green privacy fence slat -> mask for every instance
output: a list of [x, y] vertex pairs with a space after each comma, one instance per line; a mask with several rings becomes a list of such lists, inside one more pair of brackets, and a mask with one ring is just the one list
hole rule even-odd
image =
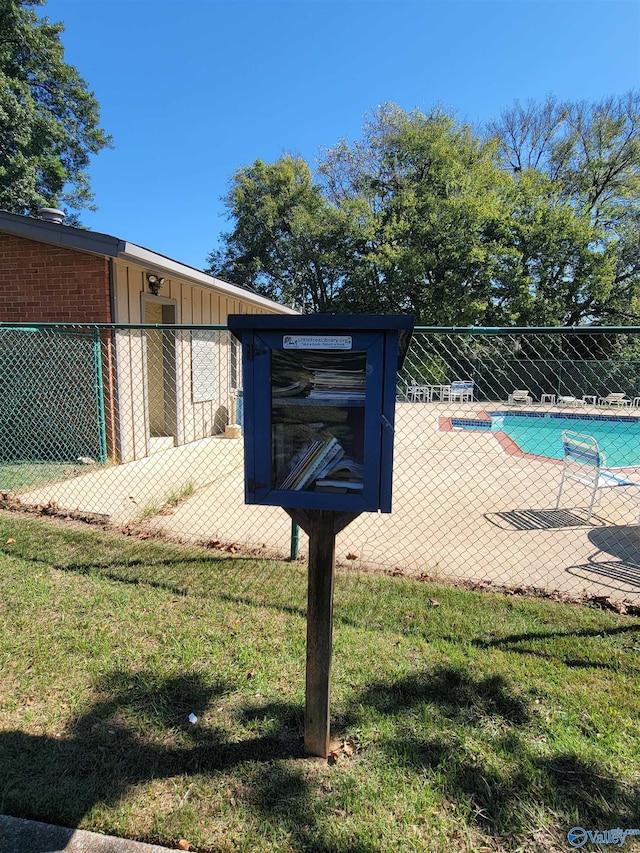
[[0, 462], [23, 460], [43, 462], [75, 463], [79, 457], [106, 460], [106, 445], [104, 437], [104, 407], [101, 398], [102, 375], [93, 334], [67, 330], [55, 332], [39, 330], [35, 332], [4, 328], [0, 330]]
[[625, 334], [636, 335], [640, 333], [640, 326], [597, 326], [541, 327], [446, 327], [416, 326], [415, 331], [419, 333], [430, 334], [467, 335], [479, 336], [508, 335], [581, 335], [589, 334], [600, 335]]

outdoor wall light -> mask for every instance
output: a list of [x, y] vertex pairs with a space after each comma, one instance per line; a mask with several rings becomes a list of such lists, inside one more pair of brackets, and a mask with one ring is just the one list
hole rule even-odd
[[153, 295], [157, 295], [165, 279], [154, 274], [147, 273], [147, 280], [149, 288]]

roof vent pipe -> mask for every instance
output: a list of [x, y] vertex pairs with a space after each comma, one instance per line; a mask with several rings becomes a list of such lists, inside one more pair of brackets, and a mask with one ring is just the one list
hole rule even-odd
[[37, 212], [38, 218], [45, 221], [60, 224], [62, 223], [65, 217], [65, 213], [61, 210], [56, 208], [40, 208]]

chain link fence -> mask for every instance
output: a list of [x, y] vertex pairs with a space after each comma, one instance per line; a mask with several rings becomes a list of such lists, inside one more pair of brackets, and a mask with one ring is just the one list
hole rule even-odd
[[[454, 329], [417, 328], [397, 388], [393, 514], [361, 514], [337, 539], [337, 560], [427, 579], [468, 582], [479, 587], [533, 588], [552, 594], [640, 600], [640, 329]], [[294, 530], [284, 509], [244, 505], [242, 439], [242, 369], [239, 346], [225, 327], [149, 326], [0, 326], [0, 489], [8, 504], [101, 521], [145, 535], [161, 535], [220, 548], [249, 547], [261, 553], [289, 557], [292, 549], [305, 556], [306, 536]], [[588, 453], [579, 463], [577, 479], [566, 479], [559, 497], [565, 467], [562, 434], [567, 430], [591, 437], [607, 461]]]

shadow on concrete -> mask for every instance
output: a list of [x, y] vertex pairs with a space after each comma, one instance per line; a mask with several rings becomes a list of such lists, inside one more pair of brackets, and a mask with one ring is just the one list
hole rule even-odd
[[625, 561], [610, 560], [606, 561], [589, 558], [588, 562], [569, 566], [564, 570], [569, 574], [591, 582], [597, 580], [598, 584], [619, 594], [630, 596], [636, 596], [640, 591], [640, 564], [630, 564]]
[[[588, 557], [587, 562], [573, 565], [566, 568], [567, 573], [591, 582], [595, 579], [602, 585], [618, 592], [622, 591], [629, 595], [635, 595], [640, 592], [640, 526], [617, 525], [594, 529], [588, 533], [588, 540], [599, 550]], [[616, 559], [606, 559], [609, 554]]]
[[505, 530], [545, 530], [586, 527], [591, 528], [594, 523], [607, 523], [593, 514], [590, 521], [586, 521], [586, 515], [562, 509], [517, 509], [508, 511], [485, 513], [484, 518], [495, 526]]
[[635, 566], [640, 566], [640, 526], [616, 525], [590, 531], [588, 535], [590, 542], [600, 550], [622, 560], [626, 561]]

